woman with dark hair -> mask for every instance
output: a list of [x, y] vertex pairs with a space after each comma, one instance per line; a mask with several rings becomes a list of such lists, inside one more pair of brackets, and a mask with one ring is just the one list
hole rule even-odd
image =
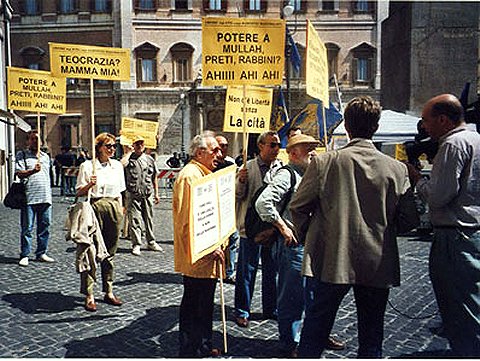
[[[77, 192], [77, 197], [89, 195], [90, 202], [97, 218], [109, 256], [101, 261], [102, 288], [105, 293], [104, 302], [116, 306], [122, 306], [122, 301], [113, 294], [113, 283], [114, 265], [113, 260], [118, 246], [118, 242], [123, 215], [122, 208], [122, 193], [125, 189], [124, 169], [120, 162], [112, 158], [115, 154], [116, 144], [115, 136], [108, 133], [102, 133], [95, 138], [95, 149], [96, 159], [84, 161], [80, 166], [76, 188]], [[92, 312], [96, 311], [96, 306], [93, 291], [95, 280], [95, 275], [88, 271], [83, 271], [81, 275], [81, 293], [86, 295], [85, 309]]]

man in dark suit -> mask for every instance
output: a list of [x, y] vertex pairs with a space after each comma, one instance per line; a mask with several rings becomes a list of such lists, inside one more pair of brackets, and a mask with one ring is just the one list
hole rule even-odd
[[324, 350], [340, 304], [349, 289], [353, 287], [358, 317], [359, 358], [382, 357], [383, 321], [390, 287], [400, 285], [400, 269], [396, 233], [416, 226], [418, 221], [406, 165], [378, 151], [371, 140], [378, 127], [381, 110], [379, 104], [368, 96], [356, 97], [348, 103], [344, 113], [345, 125], [350, 141], [344, 148], [324, 153], [312, 159], [291, 202], [291, 214], [298, 233], [299, 240], [305, 244], [302, 272], [306, 277], [305, 290], [305, 319], [297, 356], [319, 358]]

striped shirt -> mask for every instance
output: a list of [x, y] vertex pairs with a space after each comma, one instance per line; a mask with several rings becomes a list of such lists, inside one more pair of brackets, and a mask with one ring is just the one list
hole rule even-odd
[[[27, 203], [28, 205], [45, 203], [52, 204], [52, 195], [50, 179], [50, 158], [45, 152], [40, 152], [40, 158], [41, 170], [26, 178], [26, 191]], [[28, 149], [23, 151], [19, 151], [16, 155], [15, 168], [15, 172], [23, 171], [33, 169], [38, 161], [36, 154]]]

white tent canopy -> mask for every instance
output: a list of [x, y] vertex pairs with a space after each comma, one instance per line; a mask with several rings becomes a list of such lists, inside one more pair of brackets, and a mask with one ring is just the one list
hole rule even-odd
[[[408, 140], [413, 140], [415, 135], [417, 134], [417, 124], [420, 118], [402, 113], [389, 110], [382, 110], [381, 117], [379, 123], [379, 128], [374, 135], [373, 140], [383, 142], [394, 142], [392, 143], [402, 142]], [[346, 130], [345, 132], [344, 121], [335, 130], [333, 136], [346, 136]]]

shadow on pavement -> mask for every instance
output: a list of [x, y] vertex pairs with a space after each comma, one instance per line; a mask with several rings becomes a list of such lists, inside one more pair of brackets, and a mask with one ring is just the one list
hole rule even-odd
[[51, 313], [56, 313], [64, 311], [71, 311], [78, 307], [83, 307], [83, 299], [79, 297], [69, 296], [65, 296], [58, 292], [34, 292], [32, 293], [16, 293], [4, 295], [1, 299], [9, 303], [11, 307], [17, 308], [28, 314]]
[[[178, 306], [169, 306], [162, 308], [153, 308], [146, 311], [146, 315], [134, 321], [130, 325], [106, 335], [72, 341], [64, 345], [67, 350], [64, 358], [133, 358], [175, 358], [178, 354]], [[229, 353], [225, 356], [267, 358], [277, 357], [277, 340], [261, 340], [252, 335], [252, 338], [240, 337], [234, 337], [229, 334], [228, 341]], [[213, 347], [223, 347], [223, 335], [215, 330], [213, 337]], [[214, 321], [219, 321], [220, 315], [215, 311]], [[229, 323], [227, 328], [236, 327]]]
[[132, 358], [161, 357], [176, 357], [177, 331], [174, 337], [166, 337], [168, 331], [176, 326], [178, 319], [178, 306], [169, 306], [162, 308], [153, 308], [146, 311], [146, 315], [135, 320], [130, 325], [106, 335], [88, 338], [81, 340], [72, 341], [64, 345], [67, 350], [65, 358], [98, 358], [102, 357], [115, 358], [124, 358], [128, 357]]
[[0, 255], [0, 264], [14, 264], [18, 263], [19, 259], [19, 257], [13, 258], [15, 257], [7, 257], [3, 255]]
[[123, 281], [115, 282], [115, 285], [120, 286], [132, 285], [140, 283], [163, 284], [183, 284], [182, 280], [182, 276], [180, 274], [170, 273], [144, 273], [133, 272], [125, 274], [132, 279]]

